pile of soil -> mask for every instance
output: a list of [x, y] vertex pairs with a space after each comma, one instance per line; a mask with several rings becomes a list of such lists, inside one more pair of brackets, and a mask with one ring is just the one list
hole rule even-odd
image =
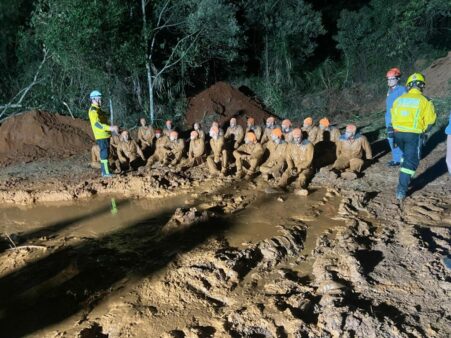
[[224, 82], [219, 82], [190, 99], [186, 116], [186, 122], [189, 126], [196, 122], [200, 122], [205, 125], [210, 125], [212, 121], [217, 121], [222, 127], [233, 117], [237, 118], [238, 124], [245, 126], [247, 117], [254, 117], [256, 124], [263, 124], [267, 117], [271, 116], [260, 103], [255, 100], [229, 84]]
[[41, 111], [30, 111], [9, 119], [4, 122], [0, 127], [0, 167], [19, 162], [29, 162], [43, 158], [59, 158], [66, 157], [86, 151], [92, 146], [93, 139], [89, 124], [85, 121], [68, 117]]
[[431, 97], [443, 97], [451, 95], [450, 89], [451, 69], [451, 50], [446, 57], [435, 60], [426, 70], [422, 71], [425, 76], [426, 82], [425, 94]]

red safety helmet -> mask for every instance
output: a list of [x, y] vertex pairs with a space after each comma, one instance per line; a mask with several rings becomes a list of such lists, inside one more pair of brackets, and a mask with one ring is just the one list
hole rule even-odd
[[401, 77], [401, 70], [400, 72], [399, 68], [394, 67], [396, 68], [391, 68], [391, 69], [387, 71], [386, 76], [388, 78], [396, 77], [397, 78]]

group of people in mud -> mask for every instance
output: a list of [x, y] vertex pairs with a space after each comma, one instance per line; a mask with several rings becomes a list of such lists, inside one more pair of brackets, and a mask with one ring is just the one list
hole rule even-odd
[[[302, 126], [293, 128], [291, 121], [285, 118], [278, 126], [275, 117], [268, 117], [264, 127], [258, 125], [253, 117], [247, 117], [246, 128], [238, 124], [236, 118], [231, 118], [225, 131], [214, 121], [206, 134], [199, 123], [194, 123], [188, 145], [181, 137], [170, 120], [166, 121], [165, 127], [161, 130], [148, 125], [145, 118], [141, 118], [136, 140], [131, 139], [127, 130], [112, 135], [109, 147], [109, 166], [118, 172], [145, 166], [149, 168], [157, 167], [169, 167], [182, 171], [205, 163], [210, 175], [220, 177], [232, 175], [236, 178], [250, 179], [258, 175], [279, 187], [285, 187], [293, 182], [297, 188], [305, 188], [317, 169], [333, 163], [332, 170], [342, 172], [342, 176], [348, 179], [357, 177], [364, 165], [364, 159], [371, 160], [372, 154], [370, 145], [366, 137], [357, 133], [356, 126], [351, 124], [346, 127], [346, 131], [342, 136], [338, 129], [331, 126], [327, 118], [320, 119], [318, 127], [310, 116], [304, 119]], [[92, 149], [92, 166], [99, 169], [100, 157], [100, 145], [94, 145]]]
[[[290, 120], [284, 119], [279, 125], [274, 117], [268, 117], [265, 126], [259, 125], [251, 115], [247, 117], [246, 128], [242, 127], [235, 117], [229, 120], [225, 132], [217, 122], [213, 122], [209, 125], [206, 134], [199, 123], [195, 123], [190, 133], [189, 144], [182, 138], [170, 120], [166, 121], [165, 127], [161, 130], [148, 125], [145, 118], [141, 118], [136, 140], [131, 139], [129, 132], [125, 130], [120, 132], [117, 126], [109, 126], [106, 115], [101, 109], [101, 92], [93, 91], [90, 96], [91, 102], [89, 113], [91, 124], [97, 143], [92, 150], [92, 165], [101, 168], [102, 176], [111, 177], [110, 166], [117, 172], [144, 166], [150, 169], [156, 166], [185, 170], [205, 163], [211, 176], [231, 176], [248, 179], [261, 175], [263, 179], [278, 187], [285, 187], [294, 182], [296, 187], [305, 188], [317, 170], [324, 167], [346, 179], [353, 179], [358, 177], [365, 165], [365, 160], [372, 160], [372, 150], [367, 138], [358, 132], [355, 124], [348, 124], [343, 134], [330, 124], [328, 118], [322, 118], [316, 126], [311, 117], [305, 118], [301, 126], [294, 126]], [[419, 73], [412, 74], [407, 81], [406, 87], [400, 85], [401, 73], [398, 68], [391, 68], [386, 75], [388, 86], [386, 119], [387, 137], [394, 157], [387, 165], [401, 167], [396, 198], [401, 201], [406, 197], [409, 184], [419, 164], [423, 137], [431, 128], [435, 122], [436, 116], [432, 102], [422, 94], [425, 84], [424, 76]]]

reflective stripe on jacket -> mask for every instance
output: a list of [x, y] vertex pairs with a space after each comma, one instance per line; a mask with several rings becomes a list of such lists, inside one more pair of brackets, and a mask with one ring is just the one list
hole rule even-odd
[[89, 110], [89, 117], [94, 136], [96, 140], [109, 138], [111, 137], [110, 126], [106, 123], [108, 123], [106, 113], [101, 110], [99, 106], [92, 104]]
[[435, 123], [436, 117], [433, 103], [429, 99], [422, 95], [421, 91], [416, 88], [412, 88], [408, 93], [404, 94], [395, 100], [391, 111], [392, 125], [394, 129], [400, 132], [408, 132], [420, 134], [425, 132], [429, 126]]

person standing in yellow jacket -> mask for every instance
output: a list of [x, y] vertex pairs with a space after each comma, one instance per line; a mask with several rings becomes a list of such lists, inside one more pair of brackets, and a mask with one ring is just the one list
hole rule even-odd
[[425, 77], [420, 73], [414, 73], [408, 78], [407, 82], [408, 92], [397, 98], [393, 104], [391, 111], [392, 124], [394, 131], [394, 140], [396, 145], [399, 146], [403, 153], [400, 172], [399, 181], [396, 194], [396, 198], [401, 202], [405, 199], [411, 179], [414, 175], [420, 161], [422, 141], [424, 133], [428, 132], [436, 121], [436, 115], [434, 106], [431, 100], [422, 94], [425, 86]]
[[108, 159], [109, 157], [109, 143], [112, 132], [118, 134], [118, 128], [117, 126], [106, 124], [108, 123], [106, 113], [101, 110], [101, 99], [102, 95], [99, 91], [95, 90], [90, 93], [91, 105], [88, 112], [91, 126], [96, 142], [99, 146], [100, 150], [100, 161], [101, 173], [102, 177], [110, 177], [112, 176], [109, 169]]

